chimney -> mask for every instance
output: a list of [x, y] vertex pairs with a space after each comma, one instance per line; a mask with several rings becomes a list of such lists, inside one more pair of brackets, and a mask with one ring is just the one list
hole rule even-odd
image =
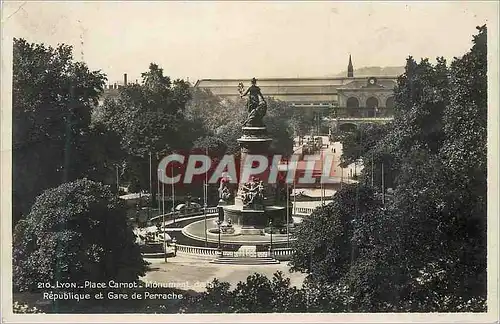
[[127, 73], [125, 73], [124, 76], [124, 84], [126, 87], [127, 83]]
[[349, 59], [348, 68], [347, 77], [353, 77], [353, 66], [351, 58], [351, 55], [349, 55]]

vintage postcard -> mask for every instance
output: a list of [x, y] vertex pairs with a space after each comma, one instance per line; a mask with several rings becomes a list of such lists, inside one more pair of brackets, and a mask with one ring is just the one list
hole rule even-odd
[[498, 15], [498, 1], [417, 2], [181, 1], [152, 2], [2, 1], [1, 155], [2, 323], [52, 322], [252, 322], [471, 322], [492, 323], [498, 320]]

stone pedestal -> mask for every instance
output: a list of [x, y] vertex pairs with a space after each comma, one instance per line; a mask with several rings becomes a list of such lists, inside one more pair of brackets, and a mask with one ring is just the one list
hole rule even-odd
[[[224, 206], [224, 218], [226, 221], [231, 220], [232, 224], [239, 228], [241, 234], [262, 235], [264, 228], [269, 226], [269, 220], [272, 219], [273, 223], [286, 221], [286, 211], [285, 207], [276, 206], [275, 198], [276, 184], [269, 184], [267, 176], [258, 180], [263, 180], [264, 192], [264, 200], [257, 204], [245, 205], [243, 200], [244, 196], [244, 190], [243, 188], [246, 184], [241, 178], [252, 166], [248, 158], [252, 155], [261, 155], [267, 158], [269, 154], [269, 147], [272, 141], [268, 134], [265, 126], [243, 127], [243, 136], [238, 141], [241, 148], [240, 179], [237, 191], [235, 194], [235, 201], [234, 205]], [[266, 173], [269, 173], [270, 166], [268, 162], [268, 167]]]

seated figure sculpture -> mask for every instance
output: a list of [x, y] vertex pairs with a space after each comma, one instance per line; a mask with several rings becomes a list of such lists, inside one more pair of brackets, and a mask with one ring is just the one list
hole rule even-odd
[[242, 200], [245, 207], [251, 207], [255, 209], [260, 209], [263, 207], [264, 197], [264, 186], [262, 181], [257, 182], [256, 178], [251, 180], [251, 181], [243, 185], [242, 190]]
[[231, 198], [231, 192], [228, 186], [228, 180], [224, 179], [223, 178], [220, 182], [220, 185], [218, 190], [219, 192], [219, 199], [225, 202], [229, 202], [229, 201]]

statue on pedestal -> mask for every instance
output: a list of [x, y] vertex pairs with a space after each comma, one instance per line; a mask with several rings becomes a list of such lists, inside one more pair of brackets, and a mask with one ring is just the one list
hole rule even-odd
[[247, 118], [243, 124], [243, 126], [262, 126], [262, 120], [265, 115], [267, 111], [267, 104], [261, 92], [259, 87], [256, 85], [257, 81], [254, 77], [251, 81], [252, 85], [245, 91], [242, 83], [239, 84], [238, 89], [241, 98], [248, 95], [247, 107], [248, 113]]
[[222, 201], [226, 203], [228, 203], [231, 198], [231, 192], [229, 188], [228, 187], [228, 180], [223, 178], [222, 180], [221, 178], [219, 189], [218, 188], [219, 193], [219, 197], [220, 201]]

